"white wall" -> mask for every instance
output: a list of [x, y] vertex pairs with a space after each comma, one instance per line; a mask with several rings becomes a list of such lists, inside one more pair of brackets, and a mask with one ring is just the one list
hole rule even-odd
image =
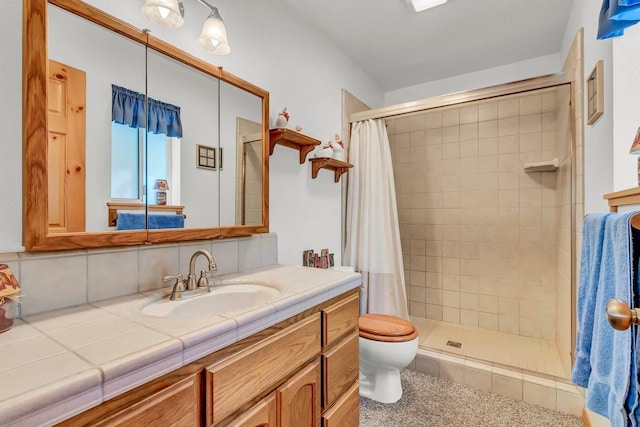
[[[604, 113], [597, 122], [592, 125], [584, 125], [584, 213], [604, 212], [608, 211], [608, 206], [602, 197], [606, 193], [613, 191], [613, 147], [612, 143], [613, 123], [612, 40], [596, 40], [599, 13], [602, 5], [602, 0], [575, 0], [564, 38], [562, 53], [562, 58], [566, 57], [577, 31], [582, 27], [584, 28], [584, 78], [601, 58], [604, 62]], [[586, 88], [585, 90], [585, 107], [586, 105]]]
[[[107, 223], [107, 202], [111, 200], [111, 125], [112, 83], [141, 93], [145, 93], [145, 50], [144, 46], [111, 32], [105, 31], [85, 20], [55, 7], [49, 7], [49, 58], [86, 72], [86, 171], [86, 231], [110, 230]], [[94, 55], [96, 49], [101, 50], [105, 55]], [[117, 58], [122, 62], [117, 66], [113, 58]]]
[[22, 43], [21, 39], [22, 1], [18, 0], [11, 0], [11, 4], [0, 14], [0, 54], [3, 58], [0, 62], [0, 114], [0, 125], [2, 132], [0, 139], [0, 197], [2, 201], [2, 209], [0, 209], [0, 252], [10, 252], [23, 250], [22, 243], [22, 119], [21, 111], [22, 99]]
[[428, 82], [392, 91], [385, 92], [385, 105], [392, 105], [452, 93], [482, 88], [515, 81], [556, 73], [561, 70], [563, 59], [559, 54], [552, 54], [502, 66], [471, 73], [455, 76], [440, 80]]
[[640, 123], [640, 25], [635, 25], [625, 31], [624, 36], [613, 39], [613, 59], [614, 63], [612, 80], [614, 97], [613, 104], [613, 110], [616, 114], [613, 118], [613, 190], [616, 191], [638, 186], [637, 167], [638, 156], [628, 153]]
[[[341, 130], [341, 89], [345, 88], [372, 107], [383, 105], [383, 92], [373, 81], [332, 43], [293, 12], [280, 0], [266, 2], [258, 0], [220, 1], [217, 5], [227, 26], [232, 53], [224, 57], [212, 56], [199, 50], [195, 42], [208, 11], [194, 0], [185, 0], [186, 18], [185, 27], [179, 31], [162, 29], [144, 20], [140, 13], [143, 0], [92, 0], [88, 2], [139, 27], [149, 27], [152, 33], [189, 52], [215, 64], [269, 91], [272, 120], [284, 105], [291, 112], [291, 126], [302, 125], [304, 133], [325, 141]], [[278, 234], [279, 263], [300, 265], [303, 249], [330, 248], [336, 255], [336, 262], [340, 262], [340, 185], [333, 183], [333, 174], [321, 170], [317, 180], [311, 180], [309, 164], [299, 165], [297, 151], [277, 146], [270, 164], [270, 230]], [[7, 192], [0, 215], [0, 252], [18, 251], [21, 247], [21, 116], [21, 41], [22, 1], [9, 0], [6, 10], [0, 17], [0, 36], [3, 59], [0, 66], [2, 104], [0, 108], [0, 124], [4, 131], [0, 151], [0, 181]]]

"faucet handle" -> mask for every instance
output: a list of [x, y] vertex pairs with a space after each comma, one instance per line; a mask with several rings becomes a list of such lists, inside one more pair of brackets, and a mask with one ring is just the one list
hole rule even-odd
[[201, 270], [199, 279], [198, 279], [197, 283], [197, 287], [200, 288], [204, 288], [204, 287], [208, 288], [209, 286], [209, 282], [207, 277], [206, 276], [206, 272], [205, 270]]
[[163, 277], [162, 280], [164, 282], [170, 282], [175, 280], [176, 282], [183, 281], [183, 277], [182, 274], [178, 274], [174, 276], [168, 275]]

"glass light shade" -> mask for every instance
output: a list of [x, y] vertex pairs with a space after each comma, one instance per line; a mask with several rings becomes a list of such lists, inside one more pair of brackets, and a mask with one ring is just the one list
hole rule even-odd
[[447, 0], [410, 0], [411, 3], [415, 11], [418, 12], [431, 8], [441, 5], [447, 2]]
[[203, 26], [202, 32], [197, 41], [199, 46], [210, 53], [220, 55], [224, 55], [229, 53], [230, 49], [227, 38], [226, 29], [223, 21], [218, 13], [214, 12], [208, 17]]
[[153, 22], [168, 28], [176, 28], [181, 27], [184, 23], [184, 19], [180, 11], [178, 0], [147, 0], [145, 4], [142, 8], [142, 12], [147, 19]]

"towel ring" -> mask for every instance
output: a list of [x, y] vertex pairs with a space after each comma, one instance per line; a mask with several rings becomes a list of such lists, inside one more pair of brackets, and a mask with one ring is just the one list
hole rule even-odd
[[623, 331], [628, 329], [632, 323], [635, 324], [640, 324], [640, 308], [631, 309], [628, 304], [621, 300], [617, 299], [610, 299], [606, 306], [606, 312], [609, 323], [615, 329]]

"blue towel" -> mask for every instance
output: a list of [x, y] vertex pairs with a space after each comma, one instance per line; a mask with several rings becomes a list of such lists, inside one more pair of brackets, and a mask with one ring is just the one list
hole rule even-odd
[[117, 230], [130, 230], [145, 229], [145, 213], [138, 213], [118, 212], [117, 223]]
[[176, 214], [175, 215], [163, 214], [159, 214], [157, 215], [151, 214], [148, 221], [149, 223], [149, 229], [179, 228], [184, 228], [184, 216]]
[[638, 401], [635, 338], [635, 331], [616, 331], [608, 324], [605, 307], [610, 298], [618, 298], [632, 305], [635, 292], [635, 280], [633, 264], [635, 258], [630, 220], [634, 213], [619, 214], [588, 215], [584, 220], [582, 253], [578, 294], [578, 332], [576, 346], [576, 359], [572, 374], [572, 381], [579, 386], [588, 388], [585, 406], [591, 410], [608, 418], [612, 427], [636, 425], [635, 414]]
[[[184, 228], [184, 219], [183, 215], [173, 214], [151, 214], [148, 219], [149, 229], [180, 228]], [[117, 222], [117, 230], [128, 230], [145, 229], [145, 213], [137, 213], [119, 212]]]

